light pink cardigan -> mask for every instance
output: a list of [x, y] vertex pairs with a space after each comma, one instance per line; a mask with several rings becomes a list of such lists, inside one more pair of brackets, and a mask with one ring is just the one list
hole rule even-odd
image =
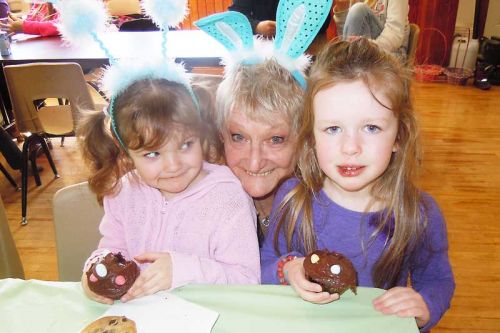
[[167, 201], [158, 190], [136, 180], [129, 174], [123, 177], [121, 189], [117, 196], [103, 198], [105, 213], [100, 226], [102, 237], [97, 250], [93, 252], [89, 259], [106, 249], [115, 252], [120, 251], [127, 259], [146, 252], [169, 252], [172, 258], [173, 270], [172, 289], [189, 283], [208, 284], [260, 284], [260, 265], [256, 226], [256, 215], [252, 200], [243, 189], [239, 181], [227, 167], [205, 163], [203, 167], [209, 174], [190, 189]]

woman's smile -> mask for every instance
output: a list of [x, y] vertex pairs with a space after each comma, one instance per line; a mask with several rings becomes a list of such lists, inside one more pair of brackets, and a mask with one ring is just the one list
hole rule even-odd
[[270, 169], [272, 170], [264, 171], [266, 172], [255, 173], [248, 170], [246, 170], [246, 173], [251, 176], [263, 177], [266, 176], [270, 175], [275, 169]]

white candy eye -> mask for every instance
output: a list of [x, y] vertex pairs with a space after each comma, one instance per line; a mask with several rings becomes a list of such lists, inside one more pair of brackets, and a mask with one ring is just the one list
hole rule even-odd
[[104, 278], [107, 274], [107, 270], [105, 266], [106, 265], [101, 264], [97, 264], [99, 265], [96, 265], [95, 270], [96, 273], [99, 277]]
[[310, 260], [312, 261], [310, 262], [314, 264], [316, 263], [320, 260], [319, 256], [315, 254], [312, 254]]
[[341, 271], [341, 267], [338, 265], [332, 265], [330, 268], [331, 273], [335, 275], [338, 275]]

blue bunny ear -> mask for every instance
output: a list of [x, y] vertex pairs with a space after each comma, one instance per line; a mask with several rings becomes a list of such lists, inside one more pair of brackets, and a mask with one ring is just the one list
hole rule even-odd
[[215, 14], [203, 18], [193, 23], [198, 27], [217, 40], [228, 50], [232, 52], [234, 51], [253, 48], [253, 35], [251, 26], [246, 16], [238, 12], [230, 11], [226, 12]]
[[314, 39], [327, 17], [332, 5], [332, 0], [281, 0], [278, 6], [276, 20], [277, 29], [275, 43], [275, 47], [292, 58], [298, 57], [304, 52]]
[[110, 19], [103, 1], [99, 0], [66, 0], [56, 2], [52, 0], [59, 14], [59, 22], [57, 25], [59, 31], [65, 41], [71, 44], [78, 44], [83, 40], [89, 38], [93, 38], [110, 59], [112, 63], [114, 59], [98, 34], [107, 30]]

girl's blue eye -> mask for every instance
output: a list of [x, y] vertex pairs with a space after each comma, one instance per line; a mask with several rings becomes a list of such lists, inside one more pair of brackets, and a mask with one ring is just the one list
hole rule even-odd
[[193, 146], [194, 142], [195, 141], [189, 140], [185, 142], [180, 146], [181, 150], [186, 150]]
[[147, 158], [154, 158], [160, 155], [159, 154], [158, 152], [150, 152], [143, 155]]
[[371, 125], [370, 123], [370, 125], [366, 125], [365, 128], [368, 133], [378, 133], [381, 129], [381, 128], [375, 125]]
[[325, 131], [326, 133], [331, 134], [335, 134], [340, 132], [341, 131], [340, 127], [336, 126], [331, 126], [325, 129]]
[[243, 135], [242, 135], [238, 133], [233, 133], [235, 134], [231, 134], [231, 137], [232, 141], [236, 142], [240, 142], [244, 140], [244, 139]]
[[285, 138], [280, 136], [273, 136], [271, 139], [272, 144], [280, 144], [284, 142], [285, 140]]

